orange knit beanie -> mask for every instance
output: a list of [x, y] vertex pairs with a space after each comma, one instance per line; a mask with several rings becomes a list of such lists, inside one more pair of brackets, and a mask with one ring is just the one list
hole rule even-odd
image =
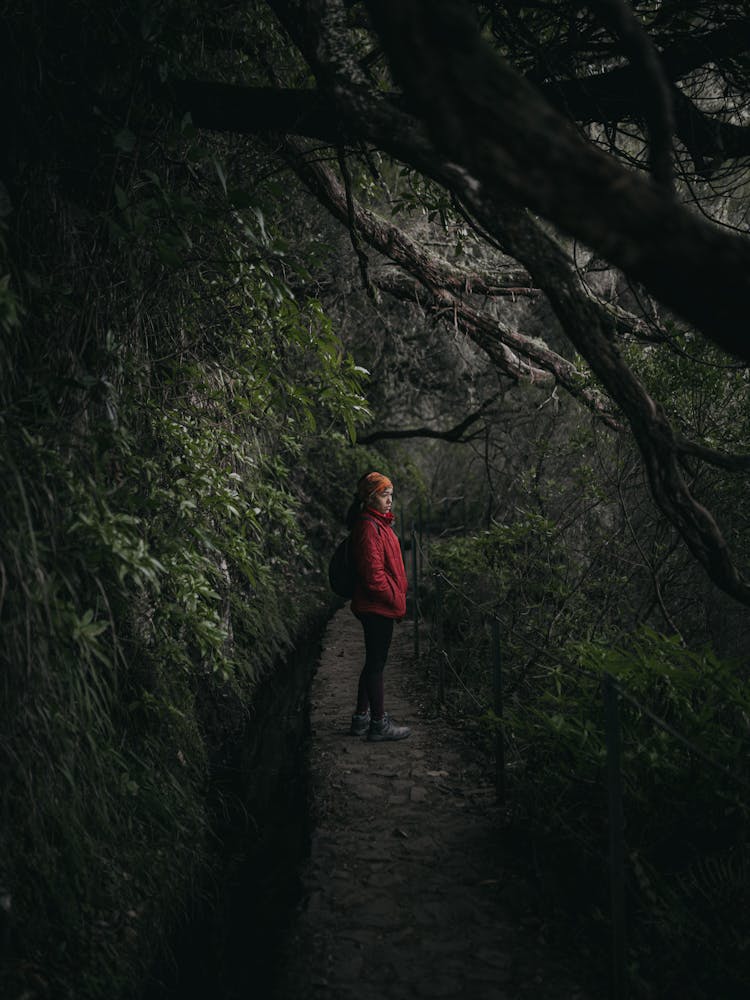
[[385, 491], [386, 489], [393, 488], [391, 480], [387, 477], [377, 472], [370, 472], [361, 478], [358, 483], [357, 489], [358, 495], [364, 503], [375, 494]]

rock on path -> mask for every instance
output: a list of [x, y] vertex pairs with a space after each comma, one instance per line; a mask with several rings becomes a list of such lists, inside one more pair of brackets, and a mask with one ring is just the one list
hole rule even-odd
[[314, 821], [310, 858], [302, 874], [306, 899], [287, 945], [278, 1000], [371, 1000], [411, 998], [465, 998], [469, 1000], [512, 1000], [516, 997], [585, 999], [541, 940], [539, 922], [514, 904], [512, 889], [517, 883], [500, 842], [499, 819], [493, 804], [492, 775], [480, 783], [451, 740], [451, 729], [439, 720], [422, 720], [406, 693], [412, 662], [411, 625], [397, 626], [386, 670], [386, 709], [399, 722], [413, 727], [409, 739], [391, 743], [372, 743], [347, 735], [363, 652], [362, 628], [346, 607], [331, 619], [312, 691], [312, 739], [310, 759]]

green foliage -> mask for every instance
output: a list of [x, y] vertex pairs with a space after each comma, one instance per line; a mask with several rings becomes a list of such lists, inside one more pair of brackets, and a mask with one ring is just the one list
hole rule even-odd
[[[452, 256], [458, 257], [465, 253], [467, 246], [477, 247], [477, 237], [469, 228], [465, 219], [457, 211], [447, 191], [424, 175], [405, 165], [401, 165], [393, 171], [390, 196], [390, 210], [397, 219], [400, 215], [423, 217], [430, 223], [435, 223], [453, 244]], [[363, 183], [364, 193], [372, 195], [376, 192], [371, 180], [367, 179]]]
[[15, 995], [45, 987], [51, 996], [130, 996], [160, 944], [195, 892], [204, 891], [216, 860], [207, 801], [211, 754], [233, 721], [211, 719], [202, 706], [228, 690], [249, 718], [254, 688], [278, 663], [312, 609], [325, 599], [318, 587], [321, 553], [308, 497], [327, 485], [326, 466], [307, 462], [318, 451], [340, 462], [367, 411], [361, 370], [347, 354], [310, 282], [303, 251], [272, 220], [280, 204], [294, 214], [293, 192], [263, 187], [256, 153], [230, 169], [225, 143], [200, 139], [188, 120], [163, 122], [156, 136], [142, 126], [151, 109], [142, 94], [125, 124], [108, 104], [147, 50], [160, 49], [163, 77], [191, 62], [193, 43], [179, 33], [189, 8], [172, 4], [151, 8], [131, 46], [131, 16], [118, 21], [108, 4], [82, 27], [76, 19], [89, 8], [57, 10], [41, 56], [44, 74], [70, 70], [76, 27], [102, 48], [84, 70], [100, 77], [102, 106], [93, 122], [81, 108], [69, 119], [80, 150], [51, 130], [48, 163], [26, 163], [23, 182], [29, 194], [13, 218], [8, 265], [0, 268], [0, 466], [4, 504], [0, 513], [0, 612], [2, 620], [0, 889], [11, 898], [12, 950], [1, 955], [0, 992]]
[[[585, 550], [571, 551], [569, 525], [558, 523], [541, 514], [529, 512], [510, 524], [496, 525], [481, 534], [434, 543], [429, 558], [443, 580], [440, 599], [445, 632], [453, 650], [459, 673], [476, 661], [478, 653], [484, 663], [490, 663], [489, 637], [482, 625], [491, 614], [501, 622], [504, 664], [523, 677], [544, 659], [549, 648], [556, 648], [582, 636], [615, 635], [617, 630], [614, 617], [591, 618], [592, 605], [604, 609], [622, 594], [624, 579], [608, 562], [608, 547], [595, 544]], [[471, 688], [489, 702], [491, 678], [489, 672], [471, 678]], [[608, 529], [604, 520], [591, 528], [602, 534]], [[624, 608], [618, 609], [624, 620]]]
[[16, 291], [13, 286], [10, 273], [5, 270], [6, 266], [7, 248], [5, 237], [5, 227], [0, 221], [0, 332], [4, 335], [8, 334], [20, 324], [22, 312]]
[[[631, 358], [649, 390], [664, 403], [665, 409], [674, 426], [691, 439], [723, 453], [747, 454], [750, 437], [750, 384], [745, 366], [733, 362], [714, 346], [691, 333], [668, 324], [670, 344]], [[733, 473], [703, 465], [695, 470], [691, 485], [695, 495], [713, 510], [730, 545], [744, 563], [750, 557], [747, 526], [750, 522], [750, 507], [743, 474], [738, 471]]]
[[[508, 784], [516, 822], [532, 828], [564, 896], [578, 899], [579, 915], [609, 913], [606, 891], [583, 891], [584, 883], [606, 887], [608, 850], [607, 759], [601, 680], [605, 672], [614, 677], [621, 694], [622, 765], [633, 981], [649, 982], [663, 995], [713, 996], [720, 982], [723, 995], [740, 995], [745, 967], [736, 957], [746, 954], [747, 904], [750, 882], [745, 842], [750, 821], [748, 742], [750, 738], [750, 699], [739, 664], [719, 658], [709, 647], [688, 648], [678, 636], [663, 636], [648, 626], [615, 632], [615, 618], [595, 635], [591, 627], [591, 609], [601, 609], [602, 578], [589, 570], [584, 579], [558, 525], [540, 515], [528, 514], [511, 525], [499, 525], [480, 535], [432, 545], [431, 564], [444, 579], [439, 601], [444, 647], [462, 683], [448, 682], [451, 707], [476, 715], [476, 705], [492, 705], [489, 615], [500, 619]], [[499, 721], [489, 707], [479, 721], [485, 735], [494, 734]], [[571, 561], [575, 562], [577, 586], [570, 586]]]

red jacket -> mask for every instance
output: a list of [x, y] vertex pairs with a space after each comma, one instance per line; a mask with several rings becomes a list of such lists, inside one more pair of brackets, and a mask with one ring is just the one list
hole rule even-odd
[[357, 575], [351, 608], [354, 613], [375, 613], [389, 618], [400, 619], [404, 617], [406, 610], [407, 579], [399, 541], [391, 525], [394, 517], [390, 514], [381, 514], [368, 507], [355, 524], [352, 535]]

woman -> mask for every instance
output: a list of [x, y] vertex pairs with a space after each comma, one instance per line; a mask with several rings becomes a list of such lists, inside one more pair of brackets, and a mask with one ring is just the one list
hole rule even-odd
[[347, 524], [351, 530], [357, 578], [351, 604], [352, 612], [362, 621], [365, 643], [365, 663], [359, 679], [356, 710], [351, 723], [351, 735], [367, 736], [370, 741], [398, 740], [410, 736], [410, 728], [396, 724], [384, 711], [383, 673], [392, 636], [394, 623], [403, 619], [406, 608], [407, 579], [398, 539], [392, 527], [393, 484], [387, 477], [372, 471], [359, 480], [356, 496], [347, 516]]

